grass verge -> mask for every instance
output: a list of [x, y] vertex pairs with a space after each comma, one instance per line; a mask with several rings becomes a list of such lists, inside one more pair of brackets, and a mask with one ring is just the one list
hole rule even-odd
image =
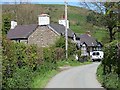
[[70, 60], [65, 60], [57, 62], [57, 65], [60, 66], [77, 66], [81, 65], [90, 64], [91, 62], [90, 61], [82, 63], [78, 62], [80, 61]]
[[35, 78], [34, 76], [34, 79], [31, 85], [32, 88], [44, 88], [52, 77], [56, 75], [58, 72], [57, 70], [53, 70], [51, 71], [45, 71], [47, 72], [43, 75], [39, 74], [41, 75], [38, 74]]

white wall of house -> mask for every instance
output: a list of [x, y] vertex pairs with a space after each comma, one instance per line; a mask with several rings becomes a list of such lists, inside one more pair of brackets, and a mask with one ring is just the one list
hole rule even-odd
[[85, 44], [83, 44], [81, 48], [81, 56], [88, 56], [89, 54], [87, 52], [87, 48]]

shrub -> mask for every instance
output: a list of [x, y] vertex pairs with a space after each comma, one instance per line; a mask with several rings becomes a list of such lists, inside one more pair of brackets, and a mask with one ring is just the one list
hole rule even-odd
[[[31, 73], [32, 75], [36, 70], [38, 65], [42, 64], [42, 57], [40, 56], [41, 52], [39, 50], [35, 45], [31, 45], [29, 46], [25, 44], [21, 43], [17, 43], [17, 42], [15, 43], [8, 40], [4, 39], [2, 43], [3, 49], [3, 57], [2, 70], [3, 76], [2, 74], [3, 80], [3, 84], [2, 82], [3, 88], [20, 87], [28, 87], [29, 80], [30, 81], [32, 81], [28, 78], [24, 76], [27, 75], [29, 77], [31, 77]], [[19, 76], [18, 78], [17, 80], [17, 76]], [[27, 81], [24, 81], [25, 80]], [[17, 85], [18, 84], [20, 85]]]
[[65, 52], [63, 48], [55, 48], [55, 60], [61, 60], [65, 58], [65, 53], [63, 52]]
[[32, 80], [31, 80], [33, 76], [33, 74], [34, 74], [30, 68], [26, 67], [21, 67], [23, 68], [17, 68], [15, 73], [13, 73], [13, 77], [12, 78], [8, 78], [7, 81], [8, 87], [11, 88], [29, 88], [30, 86], [29, 85]]
[[38, 53], [39, 49], [39, 47], [38, 49], [36, 45], [29, 45], [31, 46], [27, 46], [25, 51], [26, 53], [27, 60], [26, 61], [26, 65], [27, 65], [33, 69], [36, 69], [34, 68], [38, 65], [36, 64], [40, 64], [42, 62], [39, 60], [43, 60], [41, 58], [43, 57], [39, 57]]
[[[65, 42], [63, 37], [62, 37], [56, 42], [55, 46], [44, 48], [40, 48], [35, 45], [27, 45], [23, 43], [21, 43], [13, 42], [4, 38], [2, 43], [3, 49], [3, 65], [2, 69], [3, 75], [3, 84], [2, 82], [3, 88], [29, 88], [32, 81], [32, 77], [34, 77], [39, 74], [41, 75], [45, 75], [46, 73], [46, 71], [48, 71], [52, 70], [57, 69], [57, 64], [56, 64], [58, 60], [61, 60], [65, 58]], [[74, 44], [69, 40], [68, 43], [69, 44], [68, 53], [69, 56], [73, 55], [75, 52], [75, 48], [76, 48]]]
[[56, 65], [56, 61], [55, 48], [53, 47], [49, 47], [51, 48], [44, 48], [43, 50], [44, 64], [46, 68], [47, 69], [51, 70], [56, 68], [57, 66]]
[[59, 47], [65, 49], [65, 41], [64, 37], [61, 37], [56, 41], [55, 46], [55, 47]]
[[102, 62], [102, 63], [104, 66], [104, 74], [107, 73], [111, 73], [112, 71], [116, 72], [117, 66], [117, 62], [118, 64], [117, 59], [117, 44], [116, 46], [117, 42], [118, 41], [113, 41], [115, 42], [111, 42], [111, 43], [106, 45], [104, 48], [104, 58]]
[[[75, 54], [76, 52], [76, 47], [75, 43], [72, 43], [71, 40], [68, 39], [68, 54], [69, 58], [70, 56]], [[65, 38], [64, 37], [60, 37], [55, 44], [55, 47], [62, 48], [63, 48], [65, 52]]]
[[120, 60], [118, 55], [119, 51], [118, 46], [117, 48], [118, 41], [114, 41], [110, 43], [106, 45], [105, 44], [104, 51], [104, 58], [101, 65], [99, 67], [97, 73], [98, 77], [100, 81], [101, 83], [102, 81], [103, 86], [109, 89], [110, 90], [114, 90], [114, 88], [117, 90], [119, 90], [120, 88], [120, 84], [119, 86], [120, 80], [119, 73], [120, 73], [119, 69], [120, 71], [120, 65], [119, 67], [120, 63]]

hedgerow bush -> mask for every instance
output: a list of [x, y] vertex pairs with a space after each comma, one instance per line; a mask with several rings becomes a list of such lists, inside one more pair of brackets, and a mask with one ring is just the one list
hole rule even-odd
[[118, 43], [120, 43], [120, 42], [116, 41], [114, 41], [110, 43], [105, 45], [104, 50], [104, 60], [103, 58], [102, 62], [97, 71], [98, 78], [102, 84], [105, 88], [108, 88], [108, 90], [115, 90], [113, 89], [118, 90], [120, 89], [120, 51], [118, 47]]
[[30, 86], [35, 76], [37, 76], [39, 74], [43, 76], [46, 75], [46, 71], [50, 71], [58, 68], [56, 62], [65, 58], [64, 49], [60, 47], [54, 47], [54, 46], [46, 48], [40, 48], [35, 45], [27, 45], [23, 43], [21, 43], [13, 42], [4, 38], [2, 44], [3, 48], [3, 52], [2, 73], [3, 80], [2, 81], [2, 85], [4, 89], [17, 88], [28, 88], [32, 86]]
[[32, 81], [32, 77], [33, 79], [34, 74], [30, 68], [28, 67], [23, 67], [21, 68], [16, 68], [16, 72], [14, 72], [12, 78], [8, 78], [7, 81], [7, 86], [10, 88], [29, 88], [30, 86], [29, 82], [30, 84]]
[[117, 41], [113, 41], [115, 42], [111, 42], [111, 43], [106, 45], [104, 48], [104, 58], [102, 62], [102, 63], [104, 66], [104, 74], [108, 73], [115, 72], [117, 73], [118, 65], [119, 60], [118, 62], [117, 49], [118, 49], [117, 46]]
[[[76, 52], [76, 45], [77, 44], [73, 43], [72, 42], [69, 38], [68, 41], [68, 57], [70, 57], [70, 56], [75, 54]], [[64, 54], [65, 52], [65, 38], [64, 37], [60, 37], [55, 44], [55, 48], [56, 47], [64, 49]]]
[[31, 76], [32, 78], [32, 72], [33, 74], [36, 70], [38, 65], [39, 67], [40, 63], [37, 63], [42, 59], [39, 59], [39, 56], [40, 52], [38, 55], [37, 51], [39, 50], [35, 45], [31, 45], [29, 46], [22, 43], [15, 43], [5, 39], [2, 44], [3, 46], [3, 58], [2, 67], [3, 79], [3, 83], [2, 81], [3, 88], [14, 88], [12, 87], [16, 88], [27, 87], [29, 86], [29, 82], [27, 82], [32, 80]]

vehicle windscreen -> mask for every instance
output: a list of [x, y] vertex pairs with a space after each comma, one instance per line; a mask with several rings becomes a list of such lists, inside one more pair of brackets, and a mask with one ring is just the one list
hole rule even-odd
[[99, 55], [99, 52], [95, 52], [91, 55]]

